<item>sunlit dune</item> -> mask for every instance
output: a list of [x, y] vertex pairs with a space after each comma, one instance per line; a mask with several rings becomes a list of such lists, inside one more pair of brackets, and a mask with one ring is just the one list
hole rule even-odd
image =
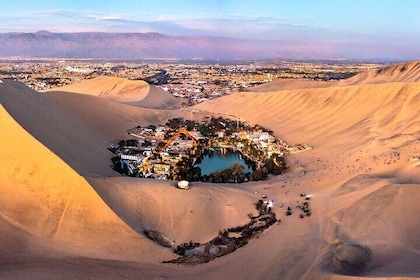
[[[2, 104], [17, 122], [36, 138], [56, 153], [80, 174], [99, 174], [109, 176], [117, 176], [118, 174], [109, 168], [109, 160], [110, 152], [106, 149], [113, 140], [123, 137], [127, 137], [127, 129], [140, 125], [147, 125], [151, 123], [164, 124], [166, 120], [179, 115], [194, 119], [192, 113], [186, 111], [166, 110], [156, 110], [141, 108], [89, 95], [76, 94], [67, 92], [48, 92], [41, 94], [26, 87], [22, 84], [10, 81], [6, 81], [3, 86], [4, 94], [0, 95]], [[39, 117], [34, 119], [34, 115]]]
[[121, 78], [113, 77], [98, 77], [93, 79], [92, 79], [79, 83], [53, 89], [55, 91], [64, 91], [82, 94], [86, 94], [101, 97], [106, 99], [113, 100], [119, 102], [134, 102], [139, 101], [146, 97], [150, 89], [149, 84], [144, 81], [134, 81]]
[[[347, 274], [358, 273], [362, 268], [366, 275], [404, 275], [404, 271], [410, 271], [420, 259], [418, 250], [420, 245], [415, 235], [419, 234], [420, 222], [411, 215], [420, 210], [414, 201], [420, 198], [420, 176], [418, 158], [420, 154], [420, 83], [389, 83], [334, 87], [308, 90], [304, 89], [263, 93], [239, 93], [195, 106], [199, 109], [227, 113], [273, 129], [277, 135], [293, 144], [305, 142], [314, 147], [312, 151], [289, 157], [292, 172], [283, 183], [295, 190], [300, 189], [318, 193], [320, 200], [325, 199], [324, 210], [328, 220], [318, 220], [317, 230], [327, 244], [319, 243], [318, 254], [322, 252], [329, 255], [330, 261], [318, 259], [323, 270]], [[367, 246], [372, 257], [362, 261], [356, 254], [362, 246]], [[300, 270], [314, 266], [310, 259], [302, 255]], [[368, 182], [362, 182], [358, 176], [368, 174], [370, 178]], [[285, 193], [273, 190], [281, 200]], [[404, 217], [404, 225], [394, 226], [401, 222], [400, 216]], [[419, 275], [416, 268], [415, 272], [407, 275]], [[402, 185], [389, 185], [393, 183], [402, 183]], [[354, 261], [356, 268], [352, 267], [351, 261]], [[278, 255], [283, 250], [279, 246]], [[311, 255], [310, 248], [306, 255]], [[313, 257], [317, 255], [314, 248]], [[306, 274], [296, 274], [301, 277]], [[360, 258], [364, 254], [362, 249]], [[287, 258], [287, 254], [281, 257]]]
[[131, 105], [145, 108], [158, 109], [177, 109], [182, 102], [182, 100], [176, 98], [167, 92], [155, 86], [150, 86], [147, 82], [139, 80], [137, 81], [114, 77], [99, 77], [82, 82], [62, 87], [53, 88], [48, 92], [68, 92], [87, 95], [95, 96], [109, 100], [123, 103], [127, 103]]
[[287, 90], [302, 89], [319, 88], [323, 88], [333, 86], [337, 84], [335, 81], [331, 82], [322, 81], [302, 80], [280, 79], [275, 81], [264, 84], [259, 85], [248, 89], [249, 92], [263, 92], [276, 91]]
[[363, 72], [351, 78], [342, 81], [339, 85], [346, 85], [369, 84], [387, 83], [394, 82], [420, 82], [420, 61], [415, 61], [417, 62], [413, 62], [391, 65], [380, 69]]
[[[420, 98], [419, 93], [420, 83], [387, 83], [387, 84], [335, 87], [316, 89], [289, 90], [278, 92], [254, 93], [238, 93], [197, 105], [198, 109], [235, 115], [261, 125], [274, 128], [275, 132], [293, 143], [302, 142], [312, 142], [315, 146], [326, 142], [325, 137], [333, 136], [350, 142], [346, 144], [357, 145], [373, 138], [380, 139], [389, 138], [401, 134], [409, 134], [416, 138], [419, 129], [416, 124], [420, 120], [418, 114]], [[352, 139], [358, 139], [357, 143], [352, 144], [348, 136], [353, 134], [361, 136]]]
[[[278, 82], [259, 87], [258, 92], [241, 92], [208, 101], [193, 107], [194, 111], [144, 108], [135, 104], [122, 104], [145, 101], [158, 104], [149, 93], [149, 86], [137, 81], [134, 91], [142, 92], [142, 100], [130, 88], [130, 82], [107, 78], [106, 82], [91, 81], [93, 86], [75, 85], [56, 91], [39, 94], [16, 82], [4, 81], [0, 86], [1, 161], [0, 182], [0, 278], [52, 278], [63, 275], [67, 278], [134, 279], [361, 279], [407, 279], [420, 277], [420, 222], [418, 218], [420, 194], [420, 84], [419, 63], [413, 62], [362, 73], [340, 83], [299, 83]], [[276, 136], [292, 145], [302, 143], [312, 146], [313, 150], [287, 156], [288, 172], [265, 181], [237, 184], [194, 183], [190, 190], [177, 190], [175, 182], [123, 177], [110, 168], [111, 153], [106, 149], [111, 142], [127, 136], [126, 130], [137, 125], [162, 124], [169, 118], [199, 119], [217, 115], [236, 117], [272, 129]], [[143, 230], [156, 230], [176, 244], [187, 242], [205, 242], [217, 235], [220, 230], [245, 224], [249, 221], [248, 214], [255, 214], [254, 204], [264, 195], [275, 201], [274, 212], [281, 221], [270, 227], [257, 238], [232, 253], [205, 264], [188, 266], [160, 263], [176, 257], [171, 251], [146, 238]], [[295, 206], [302, 201], [301, 193], [311, 194], [311, 217], [300, 218]], [[126, 84], [127, 92], [120, 95], [111, 89], [121, 89]], [[288, 206], [292, 208], [292, 216], [284, 215]]]
[[[13, 245], [5, 236], [14, 237], [27, 245], [21, 250], [28, 255], [33, 253], [28, 247], [42, 247], [48, 245], [45, 249], [59, 251], [64, 255], [70, 256], [82, 254], [87, 257], [123, 260], [137, 260], [145, 251], [153, 258], [154, 250], [150, 241], [138, 235], [117, 216], [102, 200], [87, 182], [50, 150], [39, 142], [29, 134], [1, 107], [0, 113], [1, 131], [0, 141], [3, 148], [0, 154], [0, 160], [3, 164], [0, 173], [0, 221], [9, 225], [0, 228], [3, 241], [0, 246], [0, 259], [2, 263], [13, 262], [15, 255]], [[8, 226], [14, 228], [16, 235], [6, 231]], [[43, 252], [33, 252], [41, 258]]]

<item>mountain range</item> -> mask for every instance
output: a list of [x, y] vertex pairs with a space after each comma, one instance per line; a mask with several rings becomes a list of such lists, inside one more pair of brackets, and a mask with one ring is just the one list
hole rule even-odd
[[221, 37], [179, 36], [170, 36], [158, 33], [106, 33], [94, 32], [72, 33], [52, 33], [45, 30], [33, 33], [6, 33], [0, 34], [0, 43], [2, 47], [0, 53], [1, 57], [17, 56], [40, 57], [73, 58], [118, 59], [156, 59], [161, 58], [184, 59], [230, 59], [234, 60], [245, 59], [374, 59], [399, 59], [403, 60], [412, 59], [420, 56], [420, 50], [406, 50], [402, 47], [377, 45], [360, 43], [344, 44], [340, 43], [296, 42], [272, 40], [250, 40]]

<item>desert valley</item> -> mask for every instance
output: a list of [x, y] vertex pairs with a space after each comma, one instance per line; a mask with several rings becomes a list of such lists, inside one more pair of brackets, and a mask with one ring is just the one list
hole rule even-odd
[[[109, 77], [101, 77], [39, 93], [16, 81], [3, 79], [0, 84], [0, 279], [360, 279], [408, 279], [420, 277], [420, 147], [420, 62], [406, 62], [364, 72], [334, 83], [280, 80], [206, 101], [185, 109], [180, 107], [181, 101], [159, 88], [145, 82]], [[159, 125], [174, 117], [197, 121], [220, 116], [238, 116], [251, 124], [258, 124], [271, 130], [275, 136], [291, 144], [307, 143], [312, 149], [304, 152], [286, 156], [287, 171], [277, 176], [270, 175], [268, 180], [234, 184], [194, 182], [189, 190], [176, 189], [176, 181], [129, 177], [115, 172], [110, 166], [112, 154], [106, 147], [120, 139], [130, 139], [127, 130], [136, 126]], [[255, 205], [262, 197], [273, 200], [272, 211], [277, 221], [235, 251], [206, 263], [194, 264], [162, 263], [179, 257], [172, 250], [178, 245], [190, 242], [207, 243], [224, 230], [246, 225], [252, 216], [258, 215]], [[310, 194], [311, 216], [300, 217], [295, 205], [304, 203], [301, 194]], [[145, 235], [150, 231], [158, 232], [173, 244], [172, 249], [162, 246]]]

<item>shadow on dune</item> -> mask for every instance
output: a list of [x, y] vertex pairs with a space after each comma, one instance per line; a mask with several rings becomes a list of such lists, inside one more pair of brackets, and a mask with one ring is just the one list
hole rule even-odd
[[372, 252], [370, 248], [366, 246], [353, 242], [341, 240], [335, 244], [331, 246], [329, 259], [324, 266], [325, 270], [335, 274], [349, 275], [354, 276], [358, 276], [362, 275], [368, 271], [370, 264], [372, 260]]
[[150, 89], [147, 95], [141, 100], [136, 102], [126, 103], [126, 104], [138, 107], [151, 109], [166, 110], [174, 110], [179, 109], [182, 102], [186, 102], [186, 98], [178, 98], [173, 96], [169, 93], [155, 86], [150, 86]]

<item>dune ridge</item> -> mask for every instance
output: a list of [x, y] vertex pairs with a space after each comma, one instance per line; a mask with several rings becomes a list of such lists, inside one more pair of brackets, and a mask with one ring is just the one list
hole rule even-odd
[[369, 84], [387, 83], [394, 82], [420, 82], [420, 62], [417, 61], [403, 63], [390, 65], [386, 67], [378, 69], [366, 71], [358, 74], [348, 79], [342, 81], [338, 84], [345, 86], [346, 85]]
[[[420, 187], [420, 82], [395, 82], [287, 90], [238, 93], [201, 103], [193, 108], [199, 111], [173, 110], [155, 110], [133, 106], [94, 96], [62, 92], [37, 93], [16, 82], [5, 81], [0, 85], [1, 121], [1, 146], [11, 148], [0, 151], [0, 162], [10, 162], [0, 173], [0, 223], [5, 226], [0, 228], [0, 262], [7, 264], [0, 271], [0, 278], [21, 277], [44, 278], [65, 273], [67, 279], [87, 277], [107, 279], [123, 278], [208, 279], [411, 279], [420, 277], [419, 211]], [[105, 150], [111, 142], [124, 136], [127, 129], [139, 124], [161, 123], [174, 116], [196, 119], [219, 114], [229, 114], [265, 126], [290, 144], [308, 143], [314, 150], [287, 157], [288, 173], [266, 181], [235, 185], [216, 185], [197, 183], [188, 191], [178, 190], [171, 183], [117, 176], [109, 167], [110, 153]], [[274, 211], [281, 222], [269, 228], [258, 238], [233, 253], [206, 264], [188, 268], [158, 263], [175, 257], [172, 253], [149, 240], [142, 234], [142, 229], [157, 230], [177, 244], [190, 241], [207, 242], [221, 229], [244, 224], [254, 209], [254, 204], [263, 194], [275, 201]], [[295, 207], [302, 192], [311, 194], [312, 216], [300, 219]], [[286, 206], [293, 207], [293, 216], [285, 217]], [[17, 245], [21, 239], [33, 250]], [[34, 211], [34, 218], [23, 215], [27, 211]], [[393, 71], [387, 70], [386, 77], [391, 80]], [[63, 255], [72, 257], [63, 262]], [[66, 215], [62, 214], [68, 200]]]
[[[0, 154], [0, 161], [7, 164], [3, 165], [0, 172], [1, 183], [0, 208], [0, 220], [31, 235], [26, 242], [37, 244], [37, 239], [52, 242], [56, 250], [64, 252], [68, 255], [83, 253], [85, 256], [108, 259], [129, 260], [138, 259], [141, 252], [152, 246], [150, 241], [138, 235], [119, 218], [102, 200], [83, 178], [76, 173], [73, 169], [61, 160], [50, 150], [44, 146], [29, 134], [13, 120], [7, 112], [1, 106], [0, 111], [1, 130], [0, 145], [4, 148]], [[2, 243], [0, 251], [14, 252], [8, 243]], [[6, 255], [0, 254], [0, 262], [7, 262]]]
[[[419, 120], [418, 114], [419, 110], [417, 106], [420, 99], [420, 83], [389, 83], [385, 84], [337, 87], [331, 87], [323, 89], [297, 90], [289, 90], [278, 92], [256, 93], [238, 93], [197, 105], [196, 108], [209, 111], [217, 107], [217, 112], [238, 115], [242, 118], [260, 124], [282, 129], [273, 130], [294, 142], [305, 141], [317, 144], [324, 141], [319, 135], [330, 136], [339, 133], [346, 137], [350, 133], [356, 133], [355, 129], [365, 129], [366, 134], [362, 134], [363, 137], [376, 135], [376, 130], [381, 129], [380, 138], [387, 138], [401, 134], [412, 134], [414, 138], [420, 132], [417, 124]], [[310, 131], [302, 135], [301, 130], [306, 127], [310, 127]], [[394, 125], [398, 130], [383, 129]], [[254, 114], [246, 114], [252, 110]], [[341, 120], [332, 122], [335, 118]], [[273, 116], [281, 116], [274, 119]]]
[[328, 82], [324, 81], [304, 80], [284, 79], [280, 79], [267, 83], [263, 84], [247, 89], [248, 92], [263, 92], [278, 91], [287, 90], [304, 89], [319, 88], [323, 88], [333, 86], [338, 83], [335, 81], [330, 81]]
[[107, 77], [103, 76], [87, 80], [83, 82], [65, 86], [63, 87], [54, 88], [53, 91], [64, 91], [76, 93], [81, 94], [87, 94], [92, 95], [119, 102], [134, 102], [142, 100], [146, 96], [150, 89], [150, 85], [144, 81], [134, 81], [121, 78], [113, 77]]
[[[41, 94], [13, 81], [6, 81], [1, 89], [0, 101], [12, 117], [37, 139], [51, 149], [80, 174], [99, 174], [107, 176], [118, 176], [109, 166], [109, 152], [105, 149], [116, 139], [127, 137], [127, 129], [140, 125], [157, 124], [166, 122], [166, 120], [179, 115], [194, 118], [196, 114], [184, 111], [168, 110], [157, 110], [142, 108], [109, 100], [95, 96], [78, 94], [66, 92], [48, 92]], [[32, 118], [37, 115], [37, 119]]]
[[[304, 255], [300, 257], [301, 262], [289, 272], [281, 271], [272, 275], [287, 275], [287, 279], [328, 277], [323, 273], [328, 273], [368, 277], [373, 276], [396, 276], [419, 277], [419, 270], [414, 268], [420, 260], [418, 239], [414, 236], [419, 233], [420, 225], [418, 220], [407, 216], [420, 210], [414, 201], [420, 199], [419, 150], [420, 126], [420, 83], [412, 82], [394, 82], [396, 83], [368, 84], [352, 86], [341, 86], [319, 89], [301, 89], [262, 93], [239, 93], [195, 106], [201, 110], [215, 110], [240, 117], [273, 129], [277, 136], [284, 138], [292, 144], [304, 142], [315, 147], [312, 151], [291, 157], [288, 161], [295, 176], [289, 175], [289, 180], [282, 180], [283, 184], [293, 184], [295, 189], [310, 189], [328, 201], [323, 207], [327, 208], [326, 219], [320, 219], [319, 236], [329, 245], [319, 244], [318, 259], [312, 264]], [[400, 215], [409, 221], [404, 225], [393, 227], [390, 223], [398, 224]], [[371, 175], [371, 180], [364, 184], [358, 176], [366, 174]], [[333, 198], [327, 198], [335, 191], [350, 193]], [[378, 234], [387, 234], [381, 242], [377, 242]], [[345, 181], [352, 181], [354, 186], [345, 188]], [[357, 248], [367, 248], [360, 256]], [[398, 214], [391, 209], [405, 209]], [[382, 206], [371, 209], [374, 204]], [[353, 214], [356, 209], [363, 212]], [[406, 236], [407, 231], [414, 235]], [[322, 251], [325, 258], [319, 257]], [[371, 257], [364, 260], [363, 255]], [[389, 255], [390, 250], [396, 253]], [[311, 249], [306, 254], [311, 255]]]
[[414, 61], [406, 63], [394, 64], [382, 68], [365, 71], [347, 79], [339, 81], [327, 81], [299, 80], [283, 79], [277, 80], [250, 88], [246, 91], [251, 92], [264, 92], [288, 90], [322, 88], [340, 86], [346, 86], [368, 84], [390, 83], [399, 82], [420, 82], [420, 62]]
[[155, 86], [150, 86], [147, 82], [140, 80], [131, 80], [115, 77], [102, 76], [84, 81], [83, 82], [55, 88], [49, 90], [46, 92], [68, 92], [80, 94], [96, 96], [102, 98], [113, 101], [124, 103], [135, 106], [154, 109], [177, 109], [182, 102], [182, 99], [178, 99], [167, 92]]

